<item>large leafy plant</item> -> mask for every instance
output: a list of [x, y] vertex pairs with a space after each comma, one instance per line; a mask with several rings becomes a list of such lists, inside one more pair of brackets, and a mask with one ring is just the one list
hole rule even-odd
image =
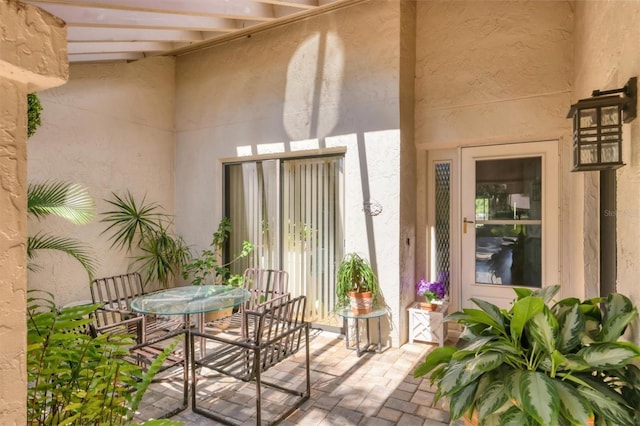
[[510, 310], [501, 309], [483, 300], [471, 299], [480, 309], [464, 309], [448, 316], [447, 320], [454, 320], [466, 326], [460, 340], [466, 342], [459, 348], [445, 346], [431, 351], [413, 373], [416, 378], [431, 373], [431, 382], [437, 384], [436, 400], [443, 398], [449, 399], [452, 419], [476, 414], [481, 425], [568, 425], [585, 424], [594, 414], [596, 425], [634, 426], [640, 424], [640, 370], [633, 362], [640, 360], [640, 347], [619, 340], [626, 328], [639, 314], [630, 300], [621, 294], [581, 301], [573, 297], [551, 303], [559, 289], [558, 285], [537, 290], [515, 289], [517, 296]]
[[110, 204], [112, 209], [104, 213], [101, 221], [109, 225], [103, 233], [111, 233], [112, 247], [123, 249], [131, 254], [131, 266], [137, 269], [144, 278], [144, 285], [154, 281], [164, 288], [168, 287], [176, 277], [180, 276], [182, 269], [191, 259], [191, 253], [189, 248], [181, 237], [175, 235], [171, 232], [172, 222], [169, 216], [161, 212], [159, 204], [146, 202], [145, 197], [139, 203], [128, 190], [123, 197], [113, 193], [111, 199], [104, 200]]
[[[96, 337], [91, 337], [89, 316], [100, 305], [87, 305], [57, 309], [51, 294], [30, 292], [27, 310], [27, 374], [29, 383], [27, 397], [27, 420], [29, 425], [96, 425], [100, 424], [119, 425], [130, 424], [145, 392], [167, 356], [175, 347], [177, 341], [168, 346], [144, 373], [139, 366], [128, 361], [129, 347], [135, 344], [134, 336], [125, 334], [101, 334]], [[176, 425], [180, 423], [167, 421], [146, 422], [147, 426]]]

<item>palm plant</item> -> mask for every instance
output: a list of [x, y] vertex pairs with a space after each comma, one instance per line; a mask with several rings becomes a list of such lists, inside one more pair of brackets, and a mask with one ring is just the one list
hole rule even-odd
[[475, 414], [482, 425], [584, 425], [595, 415], [596, 425], [634, 426], [640, 424], [640, 369], [633, 363], [640, 360], [640, 347], [619, 340], [627, 326], [637, 318], [638, 312], [627, 297], [614, 293], [605, 298], [598, 298], [581, 301], [575, 298], [567, 298], [552, 304], [552, 299], [559, 290], [559, 285], [538, 290], [515, 289], [517, 297], [509, 311], [482, 300], [472, 299], [479, 309], [466, 309], [449, 315], [446, 319], [457, 321], [466, 326], [461, 338], [465, 343], [459, 348], [445, 346], [431, 351], [414, 372], [415, 378], [431, 373], [431, 382], [437, 384], [436, 402], [441, 396], [449, 400], [452, 419]]
[[172, 222], [169, 216], [160, 212], [160, 206], [156, 203], [147, 203], [144, 196], [141, 202], [137, 202], [131, 192], [127, 191], [123, 197], [112, 192], [112, 199], [105, 200], [114, 208], [104, 213], [101, 222], [109, 224], [103, 233], [111, 233], [112, 246], [125, 250], [132, 255], [131, 266], [136, 266], [143, 276], [145, 285], [151, 282], [158, 282], [162, 287], [167, 288], [172, 280], [179, 276], [185, 264], [189, 262], [191, 258], [190, 250], [181, 237], [173, 235], [170, 231]]
[[[63, 218], [75, 224], [87, 224], [92, 220], [95, 214], [95, 204], [87, 189], [81, 185], [55, 181], [53, 182], [35, 183], [29, 184], [27, 192], [27, 210], [30, 215], [38, 219], [42, 219], [51, 215]], [[91, 280], [95, 272], [95, 260], [86, 245], [76, 239], [51, 235], [39, 231], [36, 235], [29, 236], [27, 240], [27, 256], [30, 261], [29, 270], [40, 270], [40, 267], [32, 261], [38, 252], [44, 250], [54, 250], [63, 252], [71, 256], [81, 264]]]

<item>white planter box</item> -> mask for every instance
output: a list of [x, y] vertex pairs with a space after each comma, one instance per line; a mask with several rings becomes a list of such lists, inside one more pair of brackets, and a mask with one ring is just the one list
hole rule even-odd
[[437, 343], [442, 347], [447, 337], [447, 328], [443, 319], [447, 314], [448, 304], [441, 304], [436, 311], [429, 311], [420, 309], [420, 303], [416, 302], [408, 307], [409, 317], [409, 342], [412, 343], [416, 340], [433, 343]]

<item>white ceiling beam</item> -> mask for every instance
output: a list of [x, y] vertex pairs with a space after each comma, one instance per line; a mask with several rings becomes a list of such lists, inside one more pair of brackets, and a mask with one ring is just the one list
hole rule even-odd
[[202, 41], [203, 37], [202, 32], [198, 31], [150, 29], [108, 28], [71, 26], [67, 28], [67, 38], [69, 42], [96, 41], [183, 41], [187, 42]]
[[181, 29], [200, 30], [232, 31], [238, 29], [236, 21], [228, 19], [206, 16], [179, 15], [167, 13], [144, 12], [94, 8], [85, 8], [59, 4], [33, 2], [33, 4], [63, 19], [67, 25], [124, 27]]
[[313, 9], [319, 6], [318, 0], [255, 0], [260, 2], [277, 6], [288, 6], [306, 10]]
[[193, 15], [206, 15], [232, 19], [240, 19], [266, 21], [274, 19], [272, 6], [262, 2], [250, 0], [133, 0], [40, 0], [27, 2], [32, 3], [62, 4], [79, 7], [90, 8], [115, 9], [122, 10]]
[[102, 53], [140, 52], [159, 52], [173, 49], [175, 44], [163, 42], [74, 42], [68, 44], [68, 52], [70, 55], [75, 54]]
[[127, 61], [143, 59], [146, 56], [142, 53], [108, 53], [106, 54], [85, 54], [69, 55], [69, 62], [103, 62], [107, 61], [108, 62]]

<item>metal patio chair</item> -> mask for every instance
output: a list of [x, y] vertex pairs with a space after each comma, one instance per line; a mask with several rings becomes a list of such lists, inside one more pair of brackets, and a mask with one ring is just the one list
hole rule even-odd
[[[235, 338], [218, 333], [214, 334], [191, 332], [190, 349], [192, 376], [191, 390], [192, 396], [191, 406], [194, 412], [226, 424], [239, 424], [229, 417], [224, 415], [222, 410], [230, 403], [222, 398], [210, 398], [207, 382], [206, 370], [211, 370], [247, 383], [252, 383], [255, 388], [256, 425], [262, 425], [263, 385], [267, 386], [272, 390], [293, 398], [284, 402], [285, 398], [277, 398], [285, 407], [269, 423], [274, 424], [279, 422], [308, 400], [310, 395], [310, 371], [309, 324], [304, 318], [306, 297], [302, 296], [292, 299], [286, 294], [256, 306], [254, 310], [244, 310], [242, 314], [244, 319], [242, 336]], [[273, 380], [263, 380], [263, 373], [297, 352], [303, 344], [305, 349], [304, 389], [292, 389], [293, 385], [289, 381], [277, 383]], [[207, 347], [205, 355], [196, 359], [195, 343], [196, 339]], [[208, 408], [201, 407], [204, 401], [212, 403]], [[199, 381], [203, 382], [202, 388], [198, 389]], [[214, 383], [220, 383], [219, 379], [213, 378]], [[221, 409], [213, 409], [216, 404]]]

